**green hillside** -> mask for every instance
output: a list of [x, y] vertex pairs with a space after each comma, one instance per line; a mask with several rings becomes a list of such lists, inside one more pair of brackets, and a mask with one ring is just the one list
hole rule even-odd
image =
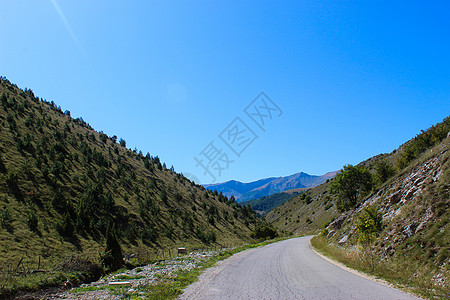
[[[292, 231], [298, 234], [308, 234], [320, 232], [323, 226], [329, 223], [340, 214], [337, 208], [337, 196], [330, 193], [330, 186], [334, 179], [330, 179], [323, 184], [287, 201], [267, 214], [266, 219], [281, 229]], [[357, 165], [367, 170], [372, 174], [372, 189], [367, 193], [362, 196], [358, 201], [361, 202], [372, 194], [377, 192], [382, 185], [387, 181], [404, 173], [414, 162], [422, 157], [426, 154], [425, 152], [442, 143], [444, 146], [448, 139], [447, 135], [450, 130], [450, 117], [447, 117], [443, 122], [439, 123], [425, 131], [423, 131], [414, 138], [400, 146], [398, 149], [389, 154], [381, 154], [370, 158]]]
[[239, 203], [242, 205], [249, 205], [253, 210], [262, 215], [263, 215], [285, 202], [301, 193], [298, 192], [282, 192], [280, 193], [276, 193], [268, 196], [264, 196], [260, 198], [246, 201]]
[[165, 166], [157, 156], [127, 149], [125, 140], [96, 131], [81, 118], [73, 119], [68, 111], [64, 111], [53, 102], [49, 102], [35, 96], [31, 90], [22, 90], [2, 77], [0, 84], [0, 288], [3, 294], [22, 288], [32, 289], [65, 280], [69, 272], [75, 272], [77, 268], [67, 267], [75, 257], [111, 269], [119, 268], [121, 263], [120, 254], [129, 257], [132, 264], [142, 263], [155, 257], [155, 253], [165, 251], [173, 254], [176, 247], [214, 247], [234, 245], [250, 241], [250, 236], [258, 221], [256, 214], [247, 207], [243, 207], [222, 195], [208, 191]]
[[441, 122], [421, 133], [389, 154], [381, 154], [362, 162], [357, 166], [345, 166], [335, 178], [299, 196], [293, 198], [267, 214], [266, 219], [272, 224], [282, 229], [301, 234], [322, 233], [318, 238], [313, 239], [314, 245], [318, 247], [335, 258], [353, 267], [386, 279], [397, 284], [410, 286], [424, 297], [442, 297], [450, 293], [449, 253], [450, 237], [449, 220], [450, 196], [450, 116]]
[[334, 203], [333, 198], [328, 191], [330, 181], [329, 181], [317, 187], [308, 190], [299, 195], [294, 197], [283, 203], [267, 213], [265, 217], [267, 221], [279, 229], [292, 232], [297, 235], [312, 234], [320, 232], [322, 225], [328, 222], [337, 216], [338, 212]]

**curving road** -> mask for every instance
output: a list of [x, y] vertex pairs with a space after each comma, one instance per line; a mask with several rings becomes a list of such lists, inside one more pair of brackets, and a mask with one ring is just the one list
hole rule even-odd
[[179, 299], [317, 299], [419, 299], [387, 286], [359, 276], [344, 270], [325, 260], [313, 252], [310, 247], [310, 237], [301, 237], [268, 245], [263, 247], [244, 251], [233, 256], [202, 274], [197, 282], [189, 286]]

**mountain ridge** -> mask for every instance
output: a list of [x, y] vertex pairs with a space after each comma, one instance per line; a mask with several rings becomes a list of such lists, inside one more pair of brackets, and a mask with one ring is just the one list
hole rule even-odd
[[264, 196], [269, 196], [273, 194], [295, 189], [304, 188], [311, 188], [317, 186], [336, 175], [337, 171], [329, 172], [322, 175], [311, 175], [304, 172], [300, 172], [286, 176], [276, 177], [270, 177], [246, 183], [235, 180], [231, 180], [223, 183], [209, 184], [202, 185], [209, 190], [216, 190], [224, 195], [228, 197], [234, 196], [237, 202], [242, 202], [263, 197]]

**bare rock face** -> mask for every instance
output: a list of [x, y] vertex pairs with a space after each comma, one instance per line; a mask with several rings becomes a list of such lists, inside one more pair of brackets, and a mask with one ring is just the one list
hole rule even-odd
[[416, 229], [415, 228], [415, 233], [416, 233], [423, 229], [428, 223], [432, 218], [433, 217], [433, 213], [431, 209], [432, 208], [428, 208], [425, 214], [421, 216], [420, 222]]
[[412, 236], [415, 232], [415, 228], [414, 224], [410, 224], [408, 225], [404, 228], [403, 233], [408, 237]]
[[421, 230], [425, 227], [426, 222], [421, 222], [417, 227], [415, 231], [415, 233], [419, 232]]
[[346, 218], [346, 215], [341, 215], [330, 224], [330, 227], [335, 229], [339, 229], [343, 226], [342, 225]]
[[435, 182], [439, 179], [443, 172], [442, 170], [436, 170], [434, 174], [433, 175], [433, 182]]
[[417, 189], [418, 188], [413, 186], [410, 190], [408, 190], [405, 196], [405, 200], [409, 200], [414, 194], [417, 190]]
[[391, 245], [387, 247], [386, 246], [386, 250], [385, 248], [386, 255], [391, 256], [395, 254], [395, 248]]
[[338, 244], [342, 244], [346, 243], [349, 237], [348, 235], [344, 235], [338, 242]]
[[395, 204], [399, 202], [402, 196], [402, 195], [401, 191], [398, 191], [396, 192], [390, 196], [389, 200], [390, 204]]
[[329, 233], [327, 234], [327, 238], [329, 238], [333, 237], [336, 232], [335, 230], [333, 230], [329, 231]]

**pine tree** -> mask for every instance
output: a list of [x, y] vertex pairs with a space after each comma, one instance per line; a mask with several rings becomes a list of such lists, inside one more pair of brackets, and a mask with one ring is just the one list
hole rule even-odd
[[111, 271], [115, 271], [123, 266], [123, 259], [122, 250], [119, 242], [117, 236], [116, 230], [114, 224], [111, 222], [108, 227], [106, 234], [106, 246], [104, 254], [101, 256], [102, 262], [105, 268]]

